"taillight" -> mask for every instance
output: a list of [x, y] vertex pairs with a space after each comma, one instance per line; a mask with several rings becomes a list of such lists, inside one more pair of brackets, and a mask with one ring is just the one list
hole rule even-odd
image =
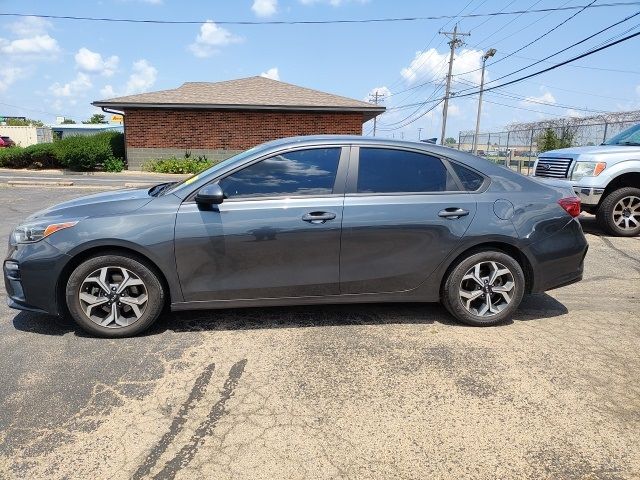
[[558, 204], [568, 213], [574, 218], [580, 216], [581, 206], [581, 200], [577, 197], [566, 197], [558, 200]]

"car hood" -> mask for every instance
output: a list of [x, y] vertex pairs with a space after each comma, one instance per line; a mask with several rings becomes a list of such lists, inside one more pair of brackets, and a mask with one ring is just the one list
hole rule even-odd
[[149, 188], [141, 188], [139, 189], [129, 189], [106, 192], [89, 195], [55, 205], [35, 213], [28, 217], [27, 221], [43, 218], [71, 218], [104, 216], [124, 214], [134, 211], [142, 207], [154, 199], [149, 193]]
[[594, 155], [623, 153], [630, 154], [640, 154], [640, 146], [608, 145], [599, 145], [597, 146], [592, 146], [574, 147], [548, 151], [540, 154], [539, 157], [556, 157], [575, 158], [580, 155]]

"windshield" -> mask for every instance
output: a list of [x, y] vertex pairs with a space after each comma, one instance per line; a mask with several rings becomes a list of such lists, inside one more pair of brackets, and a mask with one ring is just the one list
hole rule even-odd
[[169, 184], [170, 188], [162, 189], [162, 192], [155, 192], [156, 194], [166, 194], [174, 192], [182, 186], [190, 184], [199, 179], [209, 175], [220, 169], [224, 168], [228, 165], [246, 158], [260, 150], [265, 145], [259, 145], [261, 146], [251, 148], [226, 159], [212, 166], [205, 170], [185, 179], [180, 182]]
[[640, 146], [640, 123], [616, 135], [610, 139], [604, 142], [603, 145], [629, 145]]

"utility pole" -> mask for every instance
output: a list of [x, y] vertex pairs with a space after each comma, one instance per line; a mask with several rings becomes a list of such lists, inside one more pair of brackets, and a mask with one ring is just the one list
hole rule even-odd
[[[383, 101], [384, 95], [380, 93], [377, 89], [374, 93], [369, 95], [369, 102], [378, 105], [379, 101]], [[373, 131], [373, 135], [375, 138], [376, 134], [377, 124], [377, 117], [378, 116], [374, 117]]]
[[444, 145], [445, 141], [446, 127], [448, 107], [448, 103], [450, 94], [450, 90], [455, 49], [463, 45], [465, 43], [458, 36], [469, 36], [472, 34], [458, 32], [458, 26], [456, 23], [453, 32], [447, 32], [439, 31], [439, 33], [446, 36], [451, 39], [448, 43], [450, 47], [450, 55], [444, 101], [442, 125], [440, 144]]
[[486, 60], [494, 56], [497, 49], [491, 48], [483, 55], [482, 60], [482, 66], [481, 81], [479, 95], [476, 126], [474, 138], [472, 152], [477, 155], [478, 140], [480, 124], [481, 117], [482, 101], [484, 88], [485, 68]]

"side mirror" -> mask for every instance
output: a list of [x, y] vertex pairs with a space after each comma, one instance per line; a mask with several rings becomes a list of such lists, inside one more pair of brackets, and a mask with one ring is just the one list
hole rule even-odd
[[221, 204], [224, 199], [224, 194], [219, 184], [215, 183], [214, 184], [210, 184], [203, 187], [199, 190], [195, 197], [195, 201], [200, 204], [209, 205], [214, 205]]

